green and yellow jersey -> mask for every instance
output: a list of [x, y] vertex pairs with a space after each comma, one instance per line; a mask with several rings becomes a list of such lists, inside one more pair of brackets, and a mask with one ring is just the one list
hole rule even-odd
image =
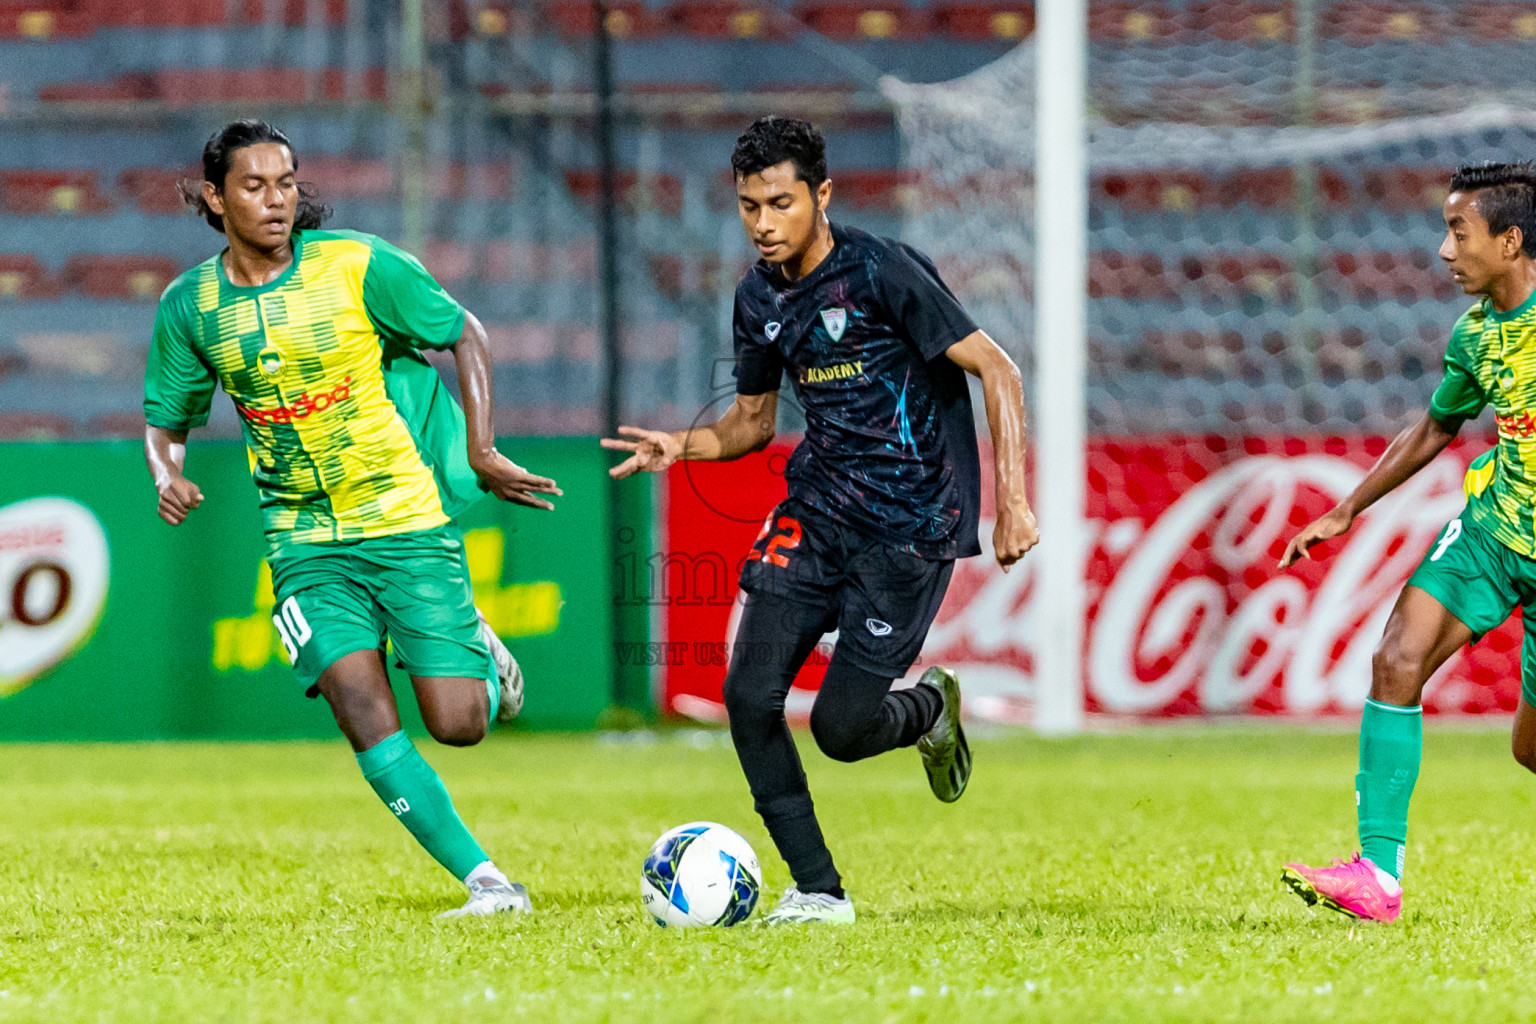
[[1431, 399], [1430, 414], [1439, 420], [1472, 419], [1490, 404], [1494, 408], [1498, 437], [1496, 447], [1473, 462], [1464, 480], [1472, 520], [1508, 548], [1528, 558], [1536, 558], [1536, 297], [1535, 293], [1516, 309], [1498, 313], [1485, 298], [1456, 321], [1446, 353], [1444, 378]]
[[150, 426], [183, 431], [206, 423], [216, 383], [232, 398], [241, 420], [270, 546], [352, 540], [430, 529], [444, 524], [484, 493], [468, 464], [464, 415], [420, 350], [451, 347], [461, 335], [465, 313], [414, 257], [369, 234], [340, 230], [307, 230], [293, 232], [294, 261], [277, 279], [263, 286], [241, 287], [229, 283], [221, 253], [175, 279], [161, 298], [146, 370], [145, 415]]

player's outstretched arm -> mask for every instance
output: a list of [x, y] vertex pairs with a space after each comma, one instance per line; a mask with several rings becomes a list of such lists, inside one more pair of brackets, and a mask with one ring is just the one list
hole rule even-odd
[[1397, 436], [1355, 489], [1326, 514], [1307, 525], [1292, 538], [1279, 562], [1279, 569], [1287, 568], [1302, 558], [1311, 559], [1309, 547], [1340, 536], [1350, 529], [1355, 518], [1378, 500], [1410, 478], [1442, 452], [1455, 438], [1462, 424], [1461, 420], [1441, 421], [1426, 412], [1419, 422], [1405, 429]]
[[758, 395], [738, 394], [727, 412], [716, 423], [675, 432], [656, 431], [622, 425], [618, 429], [624, 438], [603, 438], [600, 444], [606, 449], [631, 453], [628, 459], [608, 470], [613, 479], [622, 479], [639, 472], [662, 472], [680, 459], [703, 461], [729, 461], [764, 448], [774, 439], [776, 427], [777, 391]]
[[982, 381], [986, 413], [993, 446], [997, 513], [993, 539], [996, 559], [1005, 572], [1038, 542], [1038, 528], [1026, 496], [1025, 473], [1026, 430], [1020, 372], [1005, 351], [984, 332], [977, 330], [946, 350], [948, 358]]
[[466, 311], [463, 332], [453, 347], [462, 403], [465, 412], [470, 466], [494, 495], [503, 500], [533, 508], [552, 510], [555, 506], [541, 495], [560, 496], [564, 493], [552, 479], [532, 474], [505, 457], [495, 448], [492, 418], [493, 400], [491, 362], [484, 328], [475, 316]]
[[201, 504], [203, 496], [198, 486], [183, 475], [187, 431], [147, 426], [145, 438], [146, 460], [158, 493], [158, 515], [172, 526], [180, 525], [191, 511]]

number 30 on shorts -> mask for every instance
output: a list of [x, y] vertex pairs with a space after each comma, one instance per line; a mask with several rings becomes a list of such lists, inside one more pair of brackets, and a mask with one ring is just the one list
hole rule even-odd
[[1435, 563], [1444, 555], [1446, 551], [1462, 534], [1462, 521], [1458, 518], [1449, 522], [1428, 560]]
[[297, 603], [296, 597], [291, 596], [284, 601], [272, 619], [291, 663], [297, 663], [298, 650], [312, 637], [313, 632]]

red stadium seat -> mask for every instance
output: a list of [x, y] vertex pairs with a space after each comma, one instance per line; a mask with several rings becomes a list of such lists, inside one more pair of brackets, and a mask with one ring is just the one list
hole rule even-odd
[[169, 257], [141, 255], [119, 255], [89, 254], [72, 256], [67, 260], [61, 276], [66, 289], [92, 298], [143, 301], [156, 301], [164, 289], [180, 272], [177, 262]]
[[[675, 216], [681, 209], [681, 181], [674, 176], [665, 174], [650, 176], [643, 181], [635, 171], [628, 170], [617, 173], [615, 185], [620, 201], [628, 208], [657, 209], [670, 216]], [[564, 176], [568, 189], [577, 197], [589, 202], [596, 202], [601, 194], [601, 179], [597, 170], [567, 169]]]
[[195, 165], [178, 169], [154, 167], [131, 168], [119, 173], [118, 184], [120, 193], [131, 200], [136, 209], [144, 213], [160, 215], [181, 213], [187, 210], [178, 185], [182, 179], [201, 180], [202, 167]]
[[104, 81], [86, 81], [59, 83], [42, 87], [38, 92], [38, 99], [43, 102], [107, 103], [152, 100], [158, 97], [159, 89], [158, 83], [153, 73], [129, 73]]
[[1279, 42], [1289, 41], [1293, 38], [1294, 20], [1288, 0], [1197, 0], [1188, 7], [1194, 29], [1204, 38], [1253, 43], [1268, 41]]
[[55, 38], [88, 36], [94, 27], [88, 17], [73, 6], [60, 0], [0, 0], [0, 39], [14, 39], [44, 41]]
[[[328, 25], [341, 25], [347, 22], [348, 0], [282, 0], [280, 17], [283, 24], [292, 27], [300, 27], [309, 23], [311, 6], [315, 8], [315, 14], [320, 23]], [[267, 0], [241, 0], [241, 20], [251, 23], [264, 23], [267, 19]]]
[[337, 68], [326, 69], [321, 74], [321, 86], [324, 99], [334, 102], [382, 101], [388, 97], [388, 80], [386, 70], [382, 67], [372, 67], [355, 72]]
[[74, 431], [72, 423], [62, 416], [51, 413], [29, 412], [0, 412], [0, 440], [23, 440], [32, 441], [61, 439], [70, 437]]
[[57, 283], [32, 254], [0, 254], [0, 302], [51, 299], [57, 297], [59, 290]]
[[162, 70], [157, 76], [160, 99], [169, 109], [183, 109], [211, 103], [240, 102], [257, 102], [301, 104], [307, 100], [319, 98], [322, 83], [320, 75], [293, 68], [234, 69], [227, 68]]
[[1501, 42], [1536, 39], [1536, 9], [1528, 3], [1498, 2], [1480, 2], [1474, 0], [1455, 5], [1455, 14], [1460, 34], [1476, 42]]
[[430, 242], [422, 261], [434, 278], [446, 285], [474, 278], [480, 261], [477, 247], [466, 243], [447, 241]]
[[223, 24], [226, 20], [224, 0], [81, 0], [79, 7], [95, 26], [152, 28], [197, 27]]
[[908, 7], [904, 0], [812, 0], [795, 5], [795, 14], [813, 30], [834, 40], [849, 41], [921, 37], [926, 31], [927, 19], [922, 12]]
[[1090, 5], [1088, 31], [1092, 40], [1135, 42], [1162, 42], [1187, 41], [1191, 34], [1192, 22], [1167, 4], [1137, 0], [1101, 0]]
[[17, 214], [64, 214], [71, 215], [104, 213], [112, 208], [112, 203], [99, 192], [95, 171], [55, 171], [9, 170], [0, 172], [0, 209]]
[[695, 37], [713, 39], [734, 39], [773, 38], [785, 35], [785, 14], [768, 3], [753, 3], [748, 0], [680, 0], [669, 9], [670, 22], [676, 31]]
[[909, 172], [895, 169], [850, 169], [837, 171], [833, 177], [833, 185], [837, 198], [857, 208], [897, 209], [903, 205], [905, 196], [915, 183], [915, 175]]
[[315, 158], [306, 158], [300, 162], [298, 178], [314, 185], [323, 201], [333, 197], [366, 198], [384, 198], [393, 194], [395, 186], [394, 171], [388, 162], [356, 160], [341, 156], [326, 156]]
[[145, 428], [145, 420], [143, 414], [138, 412], [102, 413], [91, 417], [84, 428], [83, 436], [94, 439], [139, 439], [143, 437]]
[[1453, 5], [1397, 0], [1356, 0], [1356, 2], [1324, 5], [1321, 11], [1320, 28], [1324, 36], [1359, 45], [1388, 41], [1438, 41], [1456, 32], [1456, 19], [1452, 11]]
[[[668, 29], [666, 14], [649, 8], [638, 0], [620, 0], [608, 4], [608, 31], [614, 38], [647, 37], [665, 33]], [[568, 38], [579, 40], [592, 38], [596, 31], [596, 18], [594, 5], [588, 0], [553, 0], [547, 11], [549, 22], [557, 33]]]
[[1032, 34], [1034, 27], [1034, 10], [1031, 4], [1024, 2], [989, 3], [985, 2], [955, 2], [937, 4], [932, 11], [932, 24], [936, 33], [953, 38], [971, 40], [1020, 40]]

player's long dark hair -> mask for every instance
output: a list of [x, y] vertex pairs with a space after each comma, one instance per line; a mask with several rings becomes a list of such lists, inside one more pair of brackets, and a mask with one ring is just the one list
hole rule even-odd
[[1478, 193], [1476, 204], [1492, 235], [1500, 235], [1512, 227], [1520, 227], [1523, 236], [1522, 249], [1528, 257], [1536, 257], [1536, 163], [1524, 161], [1513, 163], [1488, 162], [1462, 165], [1453, 170], [1450, 185], [1451, 192]]
[[[295, 172], [298, 167], [298, 157], [288, 137], [280, 130], [267, 122], [251, 119], [242, 119], [229, 124], [214, 133], [205, 144], [202, 157], [203, 178], [222, 191], [234, 151], [261, 143], [274, 143], [286, 146], [292, 156]], [[295, 230], [319, 228], [331, 215], [332, 209], [320, 201], [311, 183], [299, 182], [297, 186], [299, 199], [294, 225]], [[202, 182], [189, 178], [181, 181], [179, 186], [184, 201], [217, 231], [224, 233], [223, 218], [210, 209], [202, 192]]]
[[824, 139], [820, 132], [808, 122], [798, 119], [769, 115], [756, 121], [737, 140], [731, 160], [734, 173], [739, 177], [746, 177], [787, 160], [792, 162], [798, 179], [806, 182], [813, 193], [828, 178]]

